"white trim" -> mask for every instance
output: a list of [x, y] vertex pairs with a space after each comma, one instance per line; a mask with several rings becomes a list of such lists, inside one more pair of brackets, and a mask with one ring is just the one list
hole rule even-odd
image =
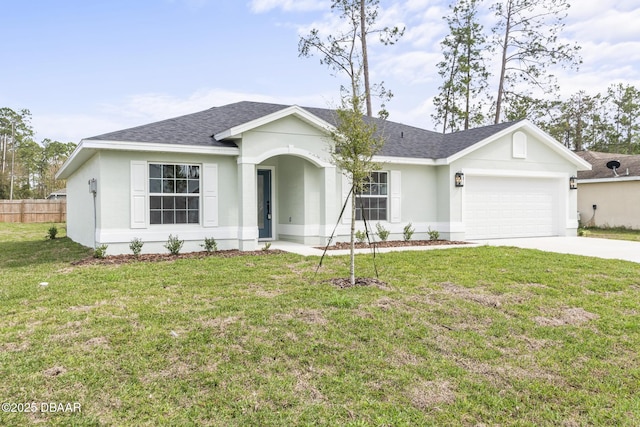
[[56, 179], [67, 179], [78, 167], [95, 154], [96, 150], [135, 151], [142, 152], [183, 153], [196, 154], [231, 156], [237, 156], [241, 153], [239, 148], [209, 146], [178, 144], [152, 143], [121, 141], [110, 141], [83, 139], [60, 169], [56, 175]]
[[234, 156], [240, 154], [240, 149], [231, 147], [204, 146], [200, 145], [177, 144], [157, 143], [139, 142], [117, 141], [111, 141], [83, 140], [80, 144], [84, 144], [84, 148], [90, 148], [110, 150], [127, 151], [158, 152], [179, 153], [210, 154]]
[[291, 115], [293, 115], [306, 122], [328, 133], [335, 131], [335, 127], [317, 116], [296, 105], [294, 105], [256, 119], [228, 129], [222, 132], [215, 134], [214, 137], [217, 140], [240, 138], [243, 133]]
[[549, 178], [556, 179], [567, 178], [567, 189], [568, 187], [568, 181], [570, 174], [563, 172], [557, 172], [514, 170], [494, 170], [486, 169], [464, 168], [460, 171], [467, 175], [478, 176], [510, 177], [519, 178]]
[[280, 155], [291, 155], [303, 158], [314, 164], [315, 166], [324, 168], [329, 167], [336, 167], [329, 162], [322, 159], [314, 153], [308, 150], [297, 148], [290, 144], [288, 147], [280, 147], [264, 152], [258, 156], [252, 157], [242, 156], [237, 159], [237, 164], [251, 164], [258, 165], [269, 158]]
[[122, 243], [129, 243], [133, 237], [139, 238], [144, 242], [166, 242], [168, 238], [169, 234], [177, 235], [181, 240], [190, 241], [200, 241], [212, 236], [216, 239], [238, 239], [238, 227], [220, 227], [213, 229], [204, 228], [199, 225], [153, 225], [146, 229], [96, 229], [97, 242], [101, 244]]
[[618, 176], [620, 177], [602, 178], [582, 179], [578, 179], [577, 182], [579, 184], [604, 183], [615, 182], [621, 182], [640, 181], [640, 176]]
[[431, 166], [446, 165], [445, 161], [441, 159], [417, 158], [404, 157], [382, 156], [373, 156], [372, 161], [380, 163], [400, 164], [413, 165], [420, 165]]

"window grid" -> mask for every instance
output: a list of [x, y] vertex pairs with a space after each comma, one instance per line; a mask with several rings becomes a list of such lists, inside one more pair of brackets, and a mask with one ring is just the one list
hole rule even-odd
[[200, 165], [174, 164], [149, 164], [150, 224], [198, 224], [200, 220]]
[[363, 215], [367, 220], [380, 221], [386, 221], [388, 217], [388, 172], [372, 172], [364, 186], [362, 192], [356, 193], [356, 220], [363, 220]]

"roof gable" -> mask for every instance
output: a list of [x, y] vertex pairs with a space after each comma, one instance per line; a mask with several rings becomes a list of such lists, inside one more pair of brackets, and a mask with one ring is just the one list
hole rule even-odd
[[491, 143], [504, 136], [520, 130], [524, 130], [531, 134], [539, 141], [544, 144], [561, 157], [576, 166], [578, 170], [584, 170], [591, 169], [589, 163], [585, 161], [527, 119], [522, 119], [518, 121], [504, 123], [448, 134], [445, 139], [449, 138], [453, 144], [463, 148], [453, 152], [447, 159], [448, 164], [462, 157]]

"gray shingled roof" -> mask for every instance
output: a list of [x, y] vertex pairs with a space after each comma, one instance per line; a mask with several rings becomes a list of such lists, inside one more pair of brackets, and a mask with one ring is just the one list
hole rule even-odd
[[[580, 151], [575, 153], [592, 165], [592, 170], [588, 171], [578, 171], [578, 179], [593, 179], [612, 178], [632, 176], [633, 177], [640, 177], [640, 155], [631, 155], [611, 153], [607, 153], [592, 151]], [[615, 175], [612, 169], [610, 169], [605, 165], [612, 160], [616, 160], [620, 162], [620, 166], [616, 171], [618, 176]]]
[[[237, 147], [232, 141], [216, 141], [213, 135], [284, 109], [291, 106], [284, 105], [244, 101], [145, 125], [88, 138], [93, 140], [141, 142], [228, 147]], [[503, 123], [450, 134], [443, 134], [389, 121], [382, 122], [375, 118], [371, 119], [380, 122], [379, 130], [383, 133], [387, 141], [380, 154], [384, 156], [435, 159], [446, 158], [513, 125], [515, 122]], [[335, 110], [301, 107], [330, 124], [335, 124]]]

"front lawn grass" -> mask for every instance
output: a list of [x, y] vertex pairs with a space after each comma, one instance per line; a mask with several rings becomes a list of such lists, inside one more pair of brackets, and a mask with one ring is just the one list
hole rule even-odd
[[[1, 225], [0, 230], [0, 401], [7, 402], [81, 403], [81, 413], [0, 413], [0, 425], [25, 425], [41, 422], [51, 425], [350, 425], [355, 426], [484, 425], [640, 425], [640, 264], [490, 246], [381, 254], [376, 259], [380, 277], [388, 286], [338, 289], [325, 280], [348, 275], [348, 257], [329, 257], [316, 277], [314, 273], [318, 260], [290, 254], [177, 260], [169, 262], [74, 266], [70, 263], [92, 253], [64, 238], [45, 241], [48, 225]], [[357, 256], [359, 275], [373, 275], [371, 256]]]
[[590, 237], [612, 239], [621, 240], [640, 241], [640, 230], [636, 230], [622, 227], [604, 228], [588, 227], [590, 228], [585, 228], [586, 233], [586, 237]]

